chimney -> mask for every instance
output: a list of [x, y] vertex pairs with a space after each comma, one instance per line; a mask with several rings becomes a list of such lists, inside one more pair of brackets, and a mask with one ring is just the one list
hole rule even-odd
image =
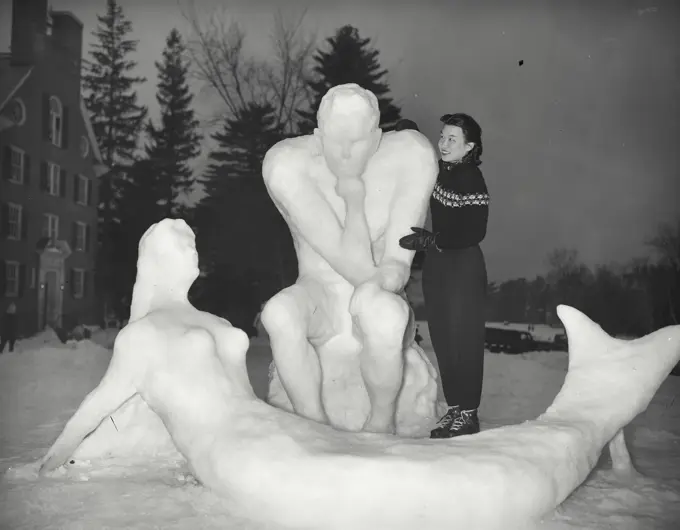
[[44, 49], [47, 29], [48, 9], [48, 0], [13, 0], [12, 10], [11, 49], [11, 63], [15, 65], [33, 65], [37, 54]]
[[80, 66], [82, 55], [83, 31], [83, 25], [78, 18], [69, 12], [63, 11], [54, 11], [51, 13], [53, 22], [51, 39], [54, 47], [68, 54], [70, 59], [76, 62], [77, 66], [77, 72], [80, 73]]

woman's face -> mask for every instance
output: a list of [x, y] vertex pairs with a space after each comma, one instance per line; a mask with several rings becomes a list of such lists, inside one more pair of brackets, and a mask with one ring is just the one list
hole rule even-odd
[[459, 161], [474, 147], [474, 143], [470, 142], [465, 142], [464, 134], [461, 128], [457, 126], [445, 125], [442, 129], [439, 141], [438, 146], [442, 160], [446, 162], [455, 162]]

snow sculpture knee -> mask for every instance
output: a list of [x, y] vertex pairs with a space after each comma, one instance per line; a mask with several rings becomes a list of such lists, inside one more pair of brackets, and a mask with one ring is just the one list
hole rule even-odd
[[296, 284], [278, 293], [265, 305], [261, 317], [270, 339], [274, 357], [268, 402], [308, 418], [344, 429], [413, 434], [434, 417], [437, 388], [435, 368], [414, 341], [414, 317], [404, 294], [414, 253], [399, 247], [398, 240], [414, 226], [422, 226], [437, 172], [436, 156], [427, 139], [416, 130], [382, 134], [376, 95], [352, 83], [331, 88], [322, 100], [318, 114], [318, 127], [312, 135], [284, 140], [268, 151], [263, 164], [263, 176], [270, 196], [288, 224], [296, 246], [300, 274]]

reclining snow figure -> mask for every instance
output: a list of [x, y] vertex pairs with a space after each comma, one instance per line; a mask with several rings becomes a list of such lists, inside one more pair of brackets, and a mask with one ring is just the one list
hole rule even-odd
[[378, 101], [374, 94], [353, 83], [331, 88], [323, 98], [318, 113], [318, 127], [312, 135], [283, 140], [268, 151], [263, 164], [263, 177], [270, 196], [289, 226], [295, 245], [299, 268], [299, 279], [267, 302], [260, 317], [269, 336], [273, 354], [268, 402], [307, 418], [345, 430], [394, 433], [415, 436], [436, 419], [437, 371], [415, 340], [415, 320], [404, 293], [415, 252], [400, 248], [398, 241], [415, 226], [423, 226], [437, 173], [437, 160], [431, 144], [421, 133], [411, 130], [381, 134]]
[[412, 439], [383, 434], [344, 432], [269, 405], [255, 397], [246, 372], [247, 335], [223, 319], [194, 309], [188, 301], [188, 290], [199, 273], [193, 234], [184, 221], [165, 220], [151, 227], [142, 239], [130, 322], [117, 336], [110, 365], [100, 384], [87, 396], [39, 465], [42, 475], [64, 464], [83, 440], [103, 420], [137, 394], [158, 415], [197, 479], [241, 508], [246, 517], [299, 529], [341, 530], [473, 528], [477, 530], [526, 529], [553, 510], [588, 477], [604, 447], [610, 442], [615, 469], [630, 470], [621, 430], [647, 408], [653, 396], [680, 358], [680, 326], [667, 327], [635, 341], [615, 340], [579, 311], [564, 305], [557, 308], [569, 338], [569, 366], [564, 385], [547, 411], [535, 420], [448, 440]]

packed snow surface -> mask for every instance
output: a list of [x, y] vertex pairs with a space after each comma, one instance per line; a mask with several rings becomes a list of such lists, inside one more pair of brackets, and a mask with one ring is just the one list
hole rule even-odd
[[[96, 466], [89, 462], [76, 462], [60, 477], [38, 480], [33, 475], [33, 462], [42, 457], [86, 394], [98, 384], [111, 358], [112, 333], [95, 332], [91, 340], [63, 345], [49, 332], [18, 343], [15, 353], [0, 355], [0, 472], [4, 475], [0, 484], [0, 529], [64, 529], [125, 528], [284, 529], [273, 520], [271, 524], [255, 523], [238, 517], [238, 507], [195, 483], [181, 458], [118, 458]], [[673, 529], [680, 520], [680, 399], [680, 377], [667, 378], [648, 409], [627, 430], [632, 456], [643, 477], [626, 482], [609, 472], [606, 454], [593, 474], [541, 527], [548, 530], [569, 529]], [[534, 352], [520, 355], [486, 354], [484, 395], [480, 411], [483, 429], [520, 422], [537, 417], [550, 405], [564, 380], [567, 364], [567, 352]], [[263, 341], [255, 341], [248, 355], [249, 374], [257, 395], [265, 396], [270, 352]]]

